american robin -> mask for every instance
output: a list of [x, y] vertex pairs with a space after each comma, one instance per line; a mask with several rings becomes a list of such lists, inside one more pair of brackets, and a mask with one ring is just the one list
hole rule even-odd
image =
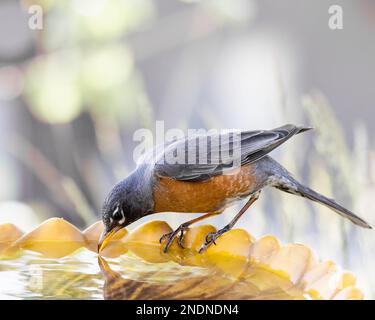
[[[98, 252], [118, 230], [147, 215], [162, 212], [176, 212], [199, 213], [204, 214], [182, 224], [174, 231], [163, 236], [161, 240], [166, 240], [165, 253], [176, 237], [181, 248], [184, 233], [192, 224], [222, 212], [226, 208], [235, 202], [244, 198], [249, 197], [245, 205], [225, 227], [215, 232], [207, 235], [206, 240], [200, 251], [204, 250], [210, 245], [221, 235], [231, 229], [248, 208], [258, 199], [261, 190], [268, 185], [288, 193], [294, 194], [322, 204], [361, 227], [372, 228], [369, 224], [333, 200], [322, 195], [301, 184], [282, 166], [267, 154], [295, 135], [312, 129], [289, 124], [272, 130], [245, 131], [233, 133], [221, 133], [181, 139], [156, 148], [142, 159], [133, 172], [126, 178], [114, 186], [104, 203], [102, 211], [102, 218], [104, 225], [104, 230], [98, 245]], [[166, 161], [176, 155], [182, 149], [185, 161]], [[235, 153], [239, 156], [238, 167], [233, 166]], [[205, 145], [205, 149], [201, 152], [201, 141], [208, 141]], [[198, 159], [198, 154], [208, 161], [200, 161], [202, 157]], [[190, 157], [198, 161], [186, 161]], [[228, 139], [229, 134], [232, 134], [232, 139]]]

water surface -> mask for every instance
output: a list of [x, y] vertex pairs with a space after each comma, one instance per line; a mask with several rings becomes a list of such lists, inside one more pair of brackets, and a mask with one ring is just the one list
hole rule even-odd
[[25, 251], [23, 255], [17, 259], [0, 261], [0, 299], [7, 299], [275, 299], [303, 299], [303, 292], [287, 280], [273, 273], [259, 269], [250, 269], [243, 275], [237, 278], [229, 277], [209, 267], [201, 267], [183, 266], [175, 262], [157, 263], [147, 262], [130, 252], [116, 259], [110, 259], [98, 258], [97, 254], [82, 248], [77, 254], [59, 259], [47, 259], [34, 252]]

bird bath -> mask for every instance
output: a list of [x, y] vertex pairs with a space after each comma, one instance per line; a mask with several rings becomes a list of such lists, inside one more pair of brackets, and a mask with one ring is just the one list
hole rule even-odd
[[202, 255], [197, 252], [207, 233], [214, 230], [214, 226], [204, 225], [189, 229], [184, 239], [184, 250], [174, 242], [167, 253], [163, 253], [163, 244], [159, 243], [160, 236], [172, 228], [164, 221], [153, 221], [140, 226], [129, 234], [125, 229], [114, 237], [99, 257], [95, 251], [102, 226], [101, 222], [97, 222], [82, 232], [74, 226], [62, 219], [53, 218], [46, 221], [31, 232], [24, 234], [13, 225], [0, 225], [0, 298], [7, 299], [261, 299], [363, 299], [363, 294], [356, 286], [356, 277], [349, 272], [342, 271], [332, 261], [320, 262], [309, 248], [300, 244], [290, 244], [282, 246], [274, 236], [266, 236], [256, 239], [243, 229], [235, 229], [225, 234], [217, 240], [217, 245], [209, 247]]

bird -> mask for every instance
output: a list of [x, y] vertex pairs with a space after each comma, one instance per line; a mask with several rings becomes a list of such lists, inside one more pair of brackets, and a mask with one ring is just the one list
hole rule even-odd
[[[231, 229], [252, 204], [258, 199], [261, 191], [267, 186], [320, 203], [358, 226], [369, 229], [373, 228], [368, 223], [335, 201], [309, 188], [298, 181], [279, 163], [269, 156], [270, 152], [294, 136], [313, 129], [310, 127], [288, 124], [271, 130], [233, 131], [209, 133], [185, 137], [156, 146], [139, 160], [137, 166], [128, 176], [113, 187], [103, 203], [102, 211], [103, 231], [98, 242], [98, 253], [105, 246], [117, 231], [145, 216], [163, 212], [180, 213], [201, 213], [198, 217], [181, 224], [178, 228], [160, 238], [165, 244], [163, 251], [167, 252], [175, 238], [183, 249], [183, 238], [189, 228], [193, 224], [221, 213], [228, 207], [243, 199], [247, 199], [245, 204], [227, 225], [220, 229], [207, 235], [199, 252], [203, 252], [223, 234]], [[173, 161], [178, 153], [182, 154], [180, 161]]]

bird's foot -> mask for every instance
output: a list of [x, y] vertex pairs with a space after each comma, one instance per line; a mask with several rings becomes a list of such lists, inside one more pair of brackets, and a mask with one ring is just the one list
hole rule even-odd
[[221, 235], [230, 230], [230, 228], [231, 227], [227, 226], [221, 229], [216, 232], [211, 232], [207, 234], [205, 244], [203, 244], [199, 250], [199, 253], [201, 253], [205, 251], [210, 245], [215, 244], [216, 246], [216, 241]]
[[182, 248], [184, 249], [183, 243], [182, 242], [184, 237], [185, 231], [189, 229], [187, 225], [183, 224], [182, 224], [175, 230], [169, 233], [163, 235], [160, 239], [160, 243], [167, 239], [167, 242], [163, 250], [164, 253], [168, 253], [167, 252], [173, 241], [176, 237], [178, 240], [178, 245]]

